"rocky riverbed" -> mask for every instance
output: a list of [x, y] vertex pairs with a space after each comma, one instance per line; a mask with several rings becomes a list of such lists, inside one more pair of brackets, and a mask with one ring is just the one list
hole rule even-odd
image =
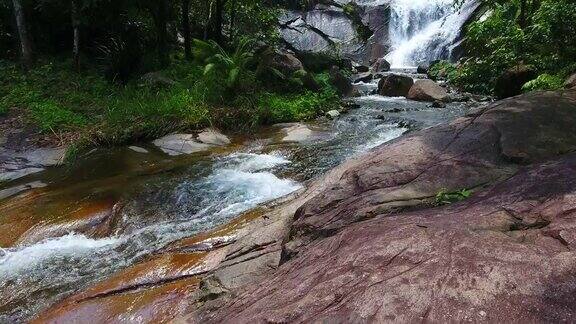
[[[350, 159], [319, 178], [303, 184], [306, 188], [252, 210], [228, 223], [202, 233], [177, 239], [135, 262], [63, 299], [34, 317], [37, 323], [78, 321], [109, 322], [251, 322], [368, 321], [504, 321], [514, 318], [532, 322], [573, 321], [575, 315], [576, 259], [573, 252], [575, 204], [576, 134], [572, 126], [576, 118], [576, 91], [530, 93], [478, 108], [451, 122], [413, 132]], [[464, 189], [472, 191], [471, 197], [447, 205], [439, 204], [436, 198], [440, 192], [456, 192]]]

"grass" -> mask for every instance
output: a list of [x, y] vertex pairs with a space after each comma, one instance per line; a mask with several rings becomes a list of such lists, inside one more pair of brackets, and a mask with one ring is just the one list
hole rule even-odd
[[310, 119], [338, 105], [338, 99], [325, 74], [317, 76], [317, 81], [324, 87], [320, 93], [301, 91], [293, 93], [279, 93], [266, 89], [250, 78], [248, 89], [231, 96], [223, 89], [220, 80], [207, 80], [201, 67], [184, 61], [177, 62], [161, 74], [177, 83], [165, 86], [146, 83], [137, 78], [124, 85], [110, 83], [102, 77], [102, 72], [96, 67], [87, 67], [79, 74], [72, 71], [70, 62], [54, 60], [40, 62], [35, 69], [24, 74], [15, 64], [0, 60], [0, 114], [4, 114], [14, 107], [24, 112], [27, 120], [37, 126], [41, 132], [56, 133], [76, 132], [73, 156], [84, 149], [100, 145], [118, 145], [156, 138], [175, 131], [189, 131], [208, 126], [237, 130], [255, 127], [262, 124]]

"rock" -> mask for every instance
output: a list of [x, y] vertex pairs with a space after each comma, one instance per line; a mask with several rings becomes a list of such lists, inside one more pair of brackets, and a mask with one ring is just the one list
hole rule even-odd
[[188, 310], [192, 310], [195, 304], [204, 302], [227, 291], [211, 280], [202, 281], [200, 275], [212, 270], [222, 262], [225, 257], [226, 249], [218, 249], [210, 252], [196, 253], [168, 253], [151, 257], [150, 259], [125, 269], [77, 294], [70, 296], [36, 317], [31, 323], [91, 322], [95, 323], [116, 322], [123, 322], [128, 318], [146, 319], [152, 322], [168, 322]]
[[357, 75], [354, 79], [354, 83], [358, 83], [362, 82], [364, 83], [368, 83], [373, 80], [374, 77], [372, 73], [368, 72], [366, 73], [362, 73]]
[[464, 202], [439, 208], [401, 213], [381, 214], [375, 218], [354, 224], [326, 238], [321, 238], [296, 258], [283, 263], [280, 268], [257, 283], [244, 287], [237, 296], [217, 311], [212, 310], [196, 314], [191, 322], [215, 323], [304, 322], [316, 323], [364, 322], [367, 315], [376, 323], [391, 321], [406, 323], [419, 322], [424, 318], [431, 322], [463, 322], [475, 319], [496, 322], [515, 320], [523, 322], [571, 322], [576, 320], [576, 298], [573, 294], [576, 278], [570, 274], [576, 265], [574, 226], [576, 213], [573, 208], [576, 185], [576, 157], [572, 155], [558, 161], [535, 166]]
[[353, 65], [354, 69], [359, 73], [365, 73], [370, 71], [370, 68], [368, 66], [362, 65]]
[[270, 61], [268, 62], [269, 66], [276, 69], [282, 73], [286, 76], [291, 76], [295, 72], [302, 69], [303, 71], [304, 67], [301, 61], [294, 55], [288, 52], [274, 51], [270, 58], [269, 57]]
[[48, 147], [42, 148], [32, 148], [22, 151], [16, 151], [0, 148], [0, 181], [12, 181], [39, 172], [44, 171], [46, 167], [50, 167], [63, 164], [67, 149], [66, 147], [58, 147], [54, 148]]
[[417, 69], [417, 73], [422, 74], [427, 74], [429, 69], [429, 66], [426, 64], [421, 64], [419, 65], [418, 65]]
[[385, 59], [383, 58], [379, 58], [374, 64], [372, 68], [372, 71], [376, 73], [381, 72], [386, 72], [390, 71], [391, 66], [389, 62]]
[[385, 112], [390, 113], [396, 113], [404, 111], [402, 108], [393, 108], [391, 109], [385, 110]]
[[[43, 182], [36, 181], [30, 183], [9, 188], [1, 191], [6, 199], [0, 207], [0, 232], [4, 233], [0, 238], [0, 247], [11, 247], [20, 244], [29, 245], [45, 239], [63, 236], [71, 232], [79, 233], [95, 238], [106, 236], [111, 233], [115, 215], [116, 200], [112, 199], [69, 201], [57, 198], [61, 195], [72, 196], [71, 192], [63, 188], [56, 191], [50, 191]], [[42, 202], [43, 210], [38, 210], [36, 206]], [[21, 192], [27, 190], [32, 191], [17, 195], [16, 191]], [[52, 216], [47, 218], [47, 214]]]
[[173, 135], [168, 135], [153, 141], [152, 143], [158, 147], [164, 152], [170, 155], [174, 156], [186, 154], [190, 154], [209, 150], [214, 146], [203, 143], [198, 142], [195, 135], [190, 134], [171, 134]]
[[140, 79], [146, 84], [150, 86], [173, 86], [177, 84], [178, 83], [169, 78], [161, 74], [163, 73], [156, 71], [158, 72], [150, 72], [143, 75]]
[[[493, 323], [519, 319], [523, 322], [570, 322], [576, 320], [576, 298], [573, 293], [576, 280], [571, 274], [576, 265], [576, 198], [576, 154], [560, 155], [576, 150], [576, 92], [543, 92], [528, 94], [491, 105], [449, 124], [427, 129], [380, 146], [361, 158], [350, 160], [311, 185], [290, 207], [301, 204], [290, 223], [290, 234], [285, 238], [279, 267], [236, 289], [234, 297], [215, 308], [201, 309], [186, 317], [186, 321], [210, 323], [227, 322], [251, 323], [266, 322], [363, 322], [369, 317], [374, 322], [399, 321], [459, 322], [479, 318]], [[435, 208], [429, 208], [440, 190], [454, 191], [474, 187], [474, 195], [462, 202]]]
[[149, 151], [141, 147], [137, 146], [129, 146], [128, 148], [133, 151], [139, 153], [145, 154], [149, 153]]
[[0, 190], [0, 200], [2, 200], [12, 196], [14, 196], [22, 192], [37, 188], [42, 188], [47, 186], [47, 184], [40, 181], [36, 181], [24, 184], [15, 186]]
[[412, 78], [407, 76], [399, 75], [395, 74], [391, 74], [384, 77], [379, 81], [378, 88], [378, 92], [380, 95], [392, 97], [407, 96], [414, 82]]
[[576, 73], [574, 73], [567, 79], [564, 85], [566, 89], [572, 89], [576, 88]]
[[434, 101], [431, 105], [432, 108], [444, 108], [446, 107], [446, 103], [445, 102], [436, 100], [437, 101]]
[[290, 10], [284, 11], [280, 18], [280, 34], [284, 41], [292, 48], [299, 52], [322, 53], [334, 53], [337, 51], [345, 57], [352, 56], [358, 56], [357, 53], [362, 50], [364, 43], [359, 36], [356, 27], [353, 22], [342, 9], [334, 6], [314, 6], [311, 10], [307, 11], [295, 10]]
[[229, 138], [217, 130], [213, 128], [208, 128], [198, 134], [197, 138], [199, 142], [206, 144], [218, 146], [225, 146], [230, 144], [231, 142]]
[[414, 84], [410, 89], [408, 93], [407, 98], [411, 100], [422, 101], [427, 101], [431, 102], [438, 101], [442, 101], [444, 102], [449, 101], [449, 96], [445, 89], [432, 80], [424, 79], [422, 80], [417, 80]]
[[314, 132], [304, 124], [297, 123], [293, 124], [286, 124], [283, 130], [286, 135], [282, 139], [283, 142], [302, 142], [307, 140], [311, 138], [314, 134]]
[[305, 89], [315, 92], [318, 92], [322, 90], [322, 88], [318, 83], [311, 73], [309, 73], [304, 70], [299, 70], [296, 74], [301, 81]]
[[496, 96], [500, 99], [506, 98], [518, 95], [522, 93], [522, 86], [529, 81], [534, 80], [537, 76], [536, 71], [532, 67], [525, 65], [521, 64], [504, 72], [501, 76], [497, 78], [494, 91], [495, 91]]
[[341, 71], [338, 67], [334, 66], [329, 71], [330, 78], [330, 82], [336, 89], [338, 94], [344, 97], [353, 95], [354, 88], [351, 82]]
[[340, 116], [340, 112], [337, 110], [331, 110], [326, 113], [326, 117], [330, 118], [331, 119], [335, 119], [339, 117]]

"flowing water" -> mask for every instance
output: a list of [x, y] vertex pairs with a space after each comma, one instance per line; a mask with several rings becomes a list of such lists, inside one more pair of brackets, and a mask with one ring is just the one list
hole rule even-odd
[[[141, 154], [124, 149], [107, 150], [94, 153], [70, 169], [49, 171], [37, 177], [49, 185], [34, 202], [37, 208], [35, 216], [51, 213], [49, 219], [63, 211], [56, 207], [63, 200], [87, 201], [111, 197], [122, 203], [120, 219], [111, 235], [99, 238], [72, 232], [31, 242], [21, 242], [0, 251], [0, 322], [18, 322], [29, 318], [51, 304], [149, 256], [172, 242], [215, 227], [250, 209], [303, 188], [306, 182], [347, 159], [400, 136], [409, 131], [430, 126], [450, 120], [465, 113], [470, 108], [461, 104], [452, 104], [446, 109], [428, 108], [425, 103], [412, 102], [402, 98], [389, 98], [368, 94], [354, 100], [361, 106], [333, 121], [321, 120], [308, 124], [314, 132], [313, 138], [297, 143], [282, 142], [283, 133], [277, 128], [271, 128], [249, 138], [234, 138], [235, 145], [224, 150], [187, 157], [168, 157], [147, 146], [151, 153]], [[358, 86], [368, 92], [377, 85], [373, 83]], [[0, 203], [8, 205], [18, 197]], [[27, 221], [29, 216], [22, 214], [22, 222]]]
[[438, 59], [449, 59], [455, 44], [459, 37], [463, 26], [480, 4], [473, 0], [469, 0], [461, 5], [456, 5], [454, 0], [392, 0], [390, 4], [391, 14], [389, 28], [389, 35], [392, 51], [386, 58], [390, 63], [392, 67], [412, 67]]

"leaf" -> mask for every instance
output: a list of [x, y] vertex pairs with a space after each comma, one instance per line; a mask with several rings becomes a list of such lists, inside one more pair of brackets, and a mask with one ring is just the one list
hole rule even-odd
[[210, 72], [214, 70], [215, 66], [216, 65], [212, 63], [207, 65], [206, 65], [204, 69], [204, 75], [206, 75], [210, 73]]

